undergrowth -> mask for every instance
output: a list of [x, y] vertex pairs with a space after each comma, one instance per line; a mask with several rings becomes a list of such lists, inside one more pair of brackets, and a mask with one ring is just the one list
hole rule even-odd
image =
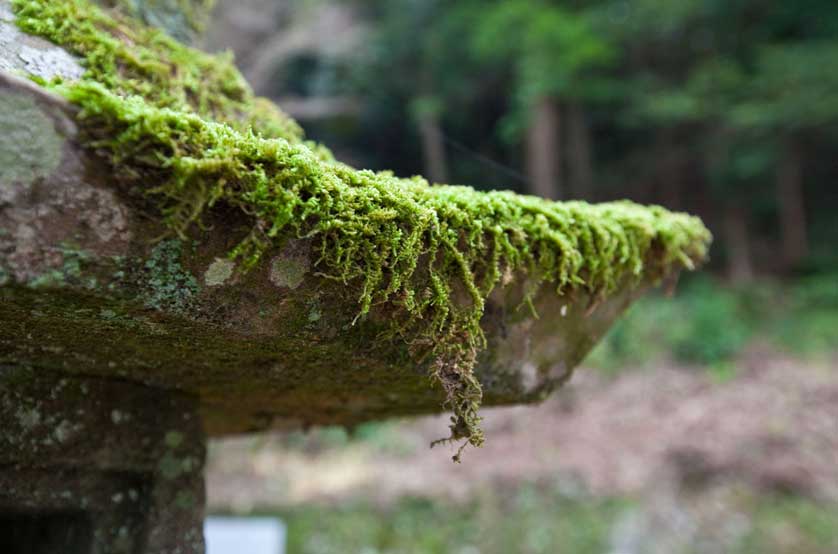
[[446, 407], [453, 411], [450, 439], [480, 447], [483, 441], [478, 410], [483, 394], [473, 371], [476, 355], [485, 342], [480, 325], [485, 301], [494, 288], [526, 275], [527, 299], [545, 282], [561, 296], [580, 289], [599, 302], [616, 289], [646, 279], [653, 281], [704, 260], [711, 235], [697, 218], [624, 202], [591, 205], [581, 202], [558, 203], [507, 192], [479, 192], [463, 186], [431, 186], [423, 178], [401, 179], [387, 173], [357, 170], [332, 160], [323, 149], [302, 142], [294, 126], [277, 130], [277, 120], [260, 121], [251, 94], [229, 62], [195, 52], [140, 24], [114, 19], [83, 0], [14, 0], [20, 26], [29, 32], [43, 35], [84, 57], [89, 73], [79, 82], [47, 84], [81, 109], [79, 117], [91, 147], [108, 156], [121, 181], [143, 186], [173, 232], [183, 236], [211, 208], [221, 205], [236, 208], [252, 221], [251, 233], [229, 253], [246, 269], [254, 266], [263, 254], [289, 236], [314, 239], [319, 255], [316, 265], [319, 275], [357, 289], [360, 319], [378, 304], [396, 311], [390, 335], [407, 343], [417, 360], [430, 360], [432, 379], [446, 392]]
[[759, 343], [793, 355], [809, 358], [828, 358], [835, 355], [838, 344], [838, 273], [827, 272], [794, 279], [790, 282], [764, 278], [738, 286], [703, 276], [697, 276], [681, 285], [675, 299], [653, 294], [638, 300], [614, 326], [589, 356], [587, 363], [610, 372], [616, 372], [626, 367], [640, 367], [663, 363], [672, 360], [696, 366], [706, 366], [712, 371], [729, 371], [732, 363], [745, 351], [749, 344]]
[[[575, 554], [588, 554], [608, 552], [610, 531], [631, 504], [628, 500], [611, 498], [600, 499], [564, 492], [558, 484], [547, 483], [527, 484], [503, 489], [500, 494], [483, 491], [473, 500], [460, 503], [438, 499], [408, 497], [399, 499], [393, 506], [383, 506], [366, 500], [350, 500], [337, 506], [311, 505], [281, 510], [277, 513], [288, 526], [287, 551], [298, 554], [373, 553], [380, 554], [521, 553], [530, 554], [571, 552]], [[330, 522], [326, 529], [322, 523], [325, 519]]]
[[[479, 491], [472, 500], [456, 503], [442, 499], [405, 497], [388, 506], [368, 500], [348, 500], [335, 505], [311, 503], [297, 507], [285, 507], [261, 515], [280, 516], [287, 527], [287, 550], [295, 554], [332, 554], [350, 552], [385, 554], [440, 554], [459, 553], [504, 554], [508, 553], [541, 554], [624, 552], [676, 552], [680, 554], [723, 552], [730, 554], [833, 554], [838, 548], [838, 505], [809, 498], [747, 489], [727, 493], [736, 496], [734, 501], [719, 502], [719, 490], [696, 491], [678, 496], [679, 520], [662, 524], [655, 500], [641, 497], [600, 497], [565, 489], [560, 482], [555, 483], [523, 483], [496, 493]], [[655, 550], [662, 543], [669, 548]]]

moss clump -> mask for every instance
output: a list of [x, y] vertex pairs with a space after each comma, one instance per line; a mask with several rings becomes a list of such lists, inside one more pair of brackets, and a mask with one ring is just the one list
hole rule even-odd
[[17, 25], [26, 32], [42, 36], [82, 57], [86, 72], [83, 79], [97, 82], [118, 95], [141, 95], [150, 105], [194, 113], [206, 118], [227, 123], [241, 130], [251, 129], [265, 137], [283, 138], [293, 142], [302, 141], [302, 131], [296, 123], [265, 99], [256, 98], [232, 62], [231, 55], [212, 56], [185, 46], [157, 29], [138, 24], [116, 12], [108, 12], [84, 0], [12, 0]]
[[[391, 174], [357, 170], [325, 158], [295, 136], [276, 138], [229, 121], [229, 112], [204, 108], [218, 104], [212, 97], [168, 103], [155, 100], [145, 83], [129, 79], [132, 88], [124, 88], [120, 67], [109, 62], [80, 82], [52, 87], [81, 108], [80, 117], [94, 149], [107, 154], [123, 179], [142, 187], [155, 200], [171, 230], [183, 236], [210, 208], [221, 205], [238, 210], [252, 221], [251, 232], [230, 253], [250, 268], [268, 251], [289, 237], [314, 239], [319, 255], [316, 266], [320, 276], [340, 281], [357, 291], [361, 318], [376, 304], [392, 311], [390, 336], [406, 342], [416, 359], [431, 359], [432, 377], [443, 388], [453, 416], [450, 439], [478, 446], [483, 442], [478, 411], [482, 397], [481, 387], [472, 371], [478, 351], [485, 343], [480, 324], [486, 298], [500, 284], [526, 274], [528, 298], [545, 282], [561, 295], [582, 291], [600, 300], [620, 286], [660, 277], [705, 259], [711, 235], [697, 218], [625, 202], [591, 205], [581, 202], [558, 203], [507, 192], [479, 192], [463, 186], [430, 186], [423, 178], [399, 179]], [[49, 4], [86, 14], [64, 28], [42, 20], [45, 2], [17, 0], [19, 19], [27, 30], [46, 29], [46, 36], [60, 42], [81, 32], [73, 26], [111, 28], [116, 23], [77, 0], [66, 0]], [[85, 31], [86, 40], [105, 40], [105, 52], [120, 51], [115, 34]], [[137, 26], [124, 32], [142, 37], [151, 32]]]

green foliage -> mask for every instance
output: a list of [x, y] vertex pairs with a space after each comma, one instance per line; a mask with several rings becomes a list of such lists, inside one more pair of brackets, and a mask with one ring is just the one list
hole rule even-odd
[[509, 111], [501, 120], [498, 127], [499, 135], [507, 142], [517, 142], [530, 122], [530, 110], [535, 101], [546, 96], [568, 101], [592, 102], [613, 99], [619, 89], [617, 81], [606, 74], [618, 56], [616, 46], [607, 35], [597, 32], [590, 17], [585, 13], [538, 0], [506, 0], [484, 3], [478, 8], [472, 5], [462, 8], [471, 12], [470, 26], [463, 31], [469, 34], [473, 56], [488, 67], [509, 69], [512, 76], [511, 99]]
[[640, 300], [614, 327], [610, 333], [591, 355], [590, 363], [612, 369], [627, 364], [644, 364], [669, 355], [685, 362], [708, 364], [718, 364], [727, 360], [740, 351], [752, 333], [740, 297], [732, 291], [704, 280], [697, 280], [679, 291], [675, 298], [664, 298], [656, 296]]
[[762, 128], [785, 131], [817, 127], [838, 121], [838, 72], [826, 70], [838, 56], [838, 40], [812, 40], [804, 43], [788, 44], [772, 44], [761, 47], [757, 53], [756, 66], [752, 79], [745, 84], [744, 98], [731, 108], [730, 120], [733, 125], [740, 128]]
[[639, 89], [635, 108], [651, 120], [662, 123], [672, 123], [684, 121], [714, 121], [723, 126], [743, 132], [752, 131], [785, 131], [817, 127], [838, 120], [838, 101], [834, 92], [838, 86], [837, 72], [823, 71], [838, 54], [838, 41], [817, 40], [804, 43], [763, 45], [754, 50], [755, 63], [745, 63], [732, 57], [716, 56], [693, 66], [683, 82], [674, 87], [658, 82], [647, 82], [647, 86]]
[[478, 54], [490, 60], [511, 62], [516, 68], [520, 92], [525, 98], [532, 99], [544, 95], [572, 98], [590, 93], [592, 72], [614, 62], [615, 48], [602, 35], [597, 34], [585, 16], [546, 2], [534, 2], [530, 0], [506, 0], [501, 2], [494, 2], [480, 13], [472, 42]]
[[670, 357], [685, 363], [708, 365], [716, 377], [725, 380], [731, 377], [731, 364], [751, 340], [760, 339], [799, 355], [835, 354], [838, 343], [838, 293], [835, 286], [838, 276], [829, 274], [802, 279], [789, 288], [770, 280], [734, 288], [709, 279], [696, 279], [680, 288], [674, 298], [648, 297], [638, 301], [591, 354], [588, 363], [613, 371], [628, 365], [642, 365]]
[[667, 330], [670, 335], [675, 356], [687, 362], [716, 363], [730, 358], [742, 348], [749, 334], [749, 329], [743, 316], [738, 297], [729, 290], [713, 286], [705, 282], [698, 282], [683, 299], [683, 314], [690, 314], [686, 317], [673, 322], [674, 326]]
[[785, 302], [786, 315], [772, 322], [771, 333], [775, 340], [794, 352], [801, 354], [815, 355], [834, 352], [838, 343], [838, 279], [838, 275], [829, 273], [801, 279], [791, 290]]
[[405, 498], [389, 509], [377, 507], [369, 503], [356, 502], [333, 509], [326, 509], [310, 506], [280, 513], [288, 526], [288, 549], [291, 554], [371, 553], [382, 554], [441, 554], [479, 552], [483, 554], [502, 554], [513, 552], [525, 554], [600, 553], [607, 550], [611, 525], [628, 503], [620, 500], [567, 496], [556, 486], [526, 485], [514, 490], [508, 498], [488, 493], [465, 505], [436, 500]]
[[792, 496], [777, 496], [764, 499], [757, 505], [753, 515], [753, 524], [734, 552], [738, 554], [778, 554], [804, 552], [808, 554], [828, 554], [838, 550], [838, 511], [831, 506]]
[[637, 97], [634, 101], [633, 109], [647, 119], [656, 123], [669, 124], [684, 121], [698, 121], [725, 118], [737, 101], [747, 95], [743, 89], [747, 79], [742, 67], [733, 60], [721, 57], [715, 57], [693, 67], [682, 86], [678, 87], [670, 87], [654, 78], [636, 90]]
[[[308, 506], [278, 512], [288, 526], [288, 554], [374, 553], [379, 554], [440, 554], [459, 553], [504, 554], [513, 552], [522, 554], [601, 553], [613, 550], [614, 530], [626, 521], [625, 514], [644, 509], [644, 504], [621, 498], [597, 498], [584, 495], [567, 495], [557, 486], [537, 486], [526, 484], [502, 490], [502, 494], [479, 494], [471, 502], [459, 504], [438, 500], [405, 498], [388, 508], [378, 507], [369, 502], [351, 501], [336, 507]], [[743, 490], [735, 506], [723, 507], [745, 527], [741, 536], [731, 535], [724, 544], [725, 552], [732, 554], [828, 554], [838, 549], [838, 510], [834, 504], [822, 504], [807, 498]], [[683, 554], [706, 553], [706, 543], [697, 542], [677, 551]], [[682, 514], [690, 524], [705, 525], [701, 512], [691, 510]], [[645, 531], [653, 539], [657, 530], [654, 526]]]
[[[655, 0], [646, 0], [632, 7], [631, 25], [612, 25], [630, 45], [646, 54], [647, 64], [635, 72], [633, 91], [627, 104], [628, 119], [639, 126], [690, 129], [689, 139], [703, 154], [699, 157], [706, 170], [705, 180], [720, 203], [781, 203], [787, 201], [770, 190], [779, 163], [805, 134], [823, 141], [822, 132], [838, 122], [838, 73], [826, 70], [838, 54], [837, 4], [815, 0], [791, 7], [778, 3], [769, 6], [755, 0], [736, 2], [676, 2], [674, 10]], [[651, 15], [653, 5], [661, 10], [657, 17], [667, 18], [670, 37], [654, 32], [656, 15], [647, 22], [639, 18], [637, 10]], [[810, 183], [809, 188], [830, 186], [825, 183]], [[758, 19], [748, 16], [756, 11], [763, 13]]]
[[597, 23], [597, 28], [604, 32], [618, 37], [624, 41], [634, 43], [641, 42], [664, 42], [670, 40], [686, 27], [698, 24], [707, 13], [717, 9], [720, 2], [713, 0], [681, 0], [677, 1], [657, 0], [635, 0], [629, 4], [616, 0], [593, 3], [592, 16]]

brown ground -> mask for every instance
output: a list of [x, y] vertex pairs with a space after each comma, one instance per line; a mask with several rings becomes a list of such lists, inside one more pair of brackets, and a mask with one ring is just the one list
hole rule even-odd
[[373, 440], [354, 441], [340, 448], [288, 448], [288, 437], [274, 436], [225, 440], [212, 446], [208, 475], [210, 509], [244, 510], [339, 498], [360, 494], [385, 502], [401, 495], [446, 495], [462, 499], [481, 486], [565, 475], [567, 483], [577, 483], [596, 494], [637, 494], [655, 490], [663, 479], [682, 487], [704, 487], [718, 480], [838, 500], [838, 360], [805, 363], [755, 349], [739, 362], [736, 377], [723, 383], [699, 369], [672, 366], [627, 370], [612, 379], [592, 370], [581, 370], [565, 389], [541, 406], [485, 410], [486, 447], [467, 450], [462, 465], [453, 464], [446, 447], [429, 450], [426, 445], [446, 429], [445, 416], [424, 418], [385, 427]]

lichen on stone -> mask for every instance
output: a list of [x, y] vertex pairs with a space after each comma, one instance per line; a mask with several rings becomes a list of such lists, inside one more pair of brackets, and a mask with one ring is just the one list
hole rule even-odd
[[59, 249], [61, 256], [61, 265], [52, 269], [47, 270], [29, 281], [26, 285], [32, 288], [53, 287], [69, 284], [89, 289], [95, 289], [98, 283], [95, 276], [87, 274], [82, 270], [92, 257], [90, 253], [64, 242]]
[[142, 276], [140, 282], [143, 292], [146, 306], [160, 310], [167, 310], [177, 313], [184, 313], [188, 311], [198, 290], [198, 284], [193, 275], [183, 268], [180, 261], [182, 248], [181, 240], [176, 239], [170, 239], [159, 242], [152, 250], [142, 269]]
[[287, 243], [279, 255], [271, 259], [270, 272], [270, 279], [273, 284], [279, 287], [286, 287], [295, 289], [303, 283], [306, 274], [310, 268], [310, 256], [308, 250], [304, 248], [295, 248], [299, 241], [287, 241]]
[[[81, 0], [56, 1], [16, 0], [19, 25], [31, 32], [39, 33], [85, 56], [89, 73], [80, 81], [47, 85], [81, 108], [79, 118], [90, 147], [110, 158], [120, 182], [145, 190], [174, 234], [186, 237], [212, 209], [236, 210], [250, 223], [250, 231], [229, 254], [245, 271], [290, 240], [305, 239], [313, 244], [313, 274], [344, 284], [358, 298], [358, 320], [374, 309], [386, 310], [389, 332], [386, 338], [406, 343], [415, 361], [429, 364], [432, 380], [443, 389], [452, 417], [450, 439], [480, 447], [483, 441], [478, 412], [482, 398], [482, 388], [472, 370], [485, 340], [480, 324], [486, 300], [495, 289], [517, 279], [526, 283], [526, 304], [543, 285], [571, 299], [576, 290], [599, 301], [620, 288], [662, 277], [705, 260], [711, 235], [697, 218], [624, 201], [594, 205], [581, 202], [554, 202], [504, 191], [480, 192], [465, 186], [429, 185], [423, 178], [400, 179], [389, 173], [357, 170], [335, 161], [294, 133], [274, 133], [248, 126], [229, 109], [244, 102], [242, 88], [231, 94], [219, 74], [241, 83], [232, 66], [186, 49], [136, 23], [118, 22]], [[187, 76], [170, 81], [157, 68], [157, 63], [167, 72], [182, 70]], [[208, 78], [195, 74], [195, 68], [212, 67]], [[210, 80], [208, 89], [194, 90], [204, 78]], [[146, 46], [148, 41], [164, 44], [163, 50]], [[60, 25], [51, 19], [59, 13], [65, 18]], [[163, 93], [152, 89], [162, 79]], [[196, 55], [198, 64], [184, 59]]]
[[52, 121], [41, 111], [32, 97], [24, 94], [5, 91], [0, 95], [0, 166], [0, 185], [9, 186], [13, 183], [27, 185], [35, 179], [47, 176], [56, 170], [61, 161], [64, 140], [56, 131]]
[[231, 260], [224, 258], [216, 258], [210, 265], [204, 274], [204, 283], [208, 286], [212, 287], [216, 286], [220, 286], [226, 283], [234, 273], [235, 263]]

